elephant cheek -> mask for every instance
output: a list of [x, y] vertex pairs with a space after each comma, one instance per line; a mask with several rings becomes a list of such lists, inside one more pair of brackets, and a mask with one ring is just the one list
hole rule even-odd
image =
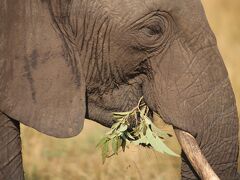
[[[152, 68], [152, 73], [153, 75], [151, 81], [146, 83], [144, 87], [144, 95], [147, 102], [150, 106], [162, 116], [165, 122], [171, 124], [176, 127], [191, 133], [194, 137], [199, 132], [204, 123], [203, 124], [204, 119], [210, 118], [211, 114], [216, 113], [220, 114], [222, 111], [222, 106], [231, 108], [235, 100], [224, 64], [216, 46], [203, 48], [195, 54], [187, 52], [181, 43], [182, 42], [176, 40], [164, 54], [150, 60], [150, 65]], [[206, 120], [207, 124], [211, 120]]]
[[[216, 46], [203, 48], [195, 54], [190, 57], [184, 50], [179, 42], [175, 42], [167, 53], [159, 59], [154, 59], [150, 62], [153, 70], [153, 77], [151, 82], [146, 83], [144, 90], [144, 97], [151, 108], [161, 115], [164, 121], [174, 126], [174, 127], [188, 132], [195, 137], [199, 146], [209, 162], [220, 177], [225, 178], [230, 178], [236, 176], [232, 174], [237, 172], [238, 137], [238, 119], [234, 94], [229, 80], [227, 72], [220, 54]], [[228, 168], [223, 175], [221, 169], [228, 163]], [[186, 164], [185, 169], [190, 169]]]

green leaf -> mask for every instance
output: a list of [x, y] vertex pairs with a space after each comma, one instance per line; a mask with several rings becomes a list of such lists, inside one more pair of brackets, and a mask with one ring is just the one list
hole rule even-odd
[[133, 141], [131, 142], [135, 145], [140, 145], [145, 144], [143, 145], [148, 145], [149, 143], [148, 139], [144, 136], [139, 139], [135, 141]]
[[107, 157], [108, 157], [109, 149], [109, 141], [106, 141], [104, 145], [102, 147], [102, 158], [103, 164], [104, 164]]
[[144, 114], [143, 118], [148, 126], [153, 124], [149, 117], [145, 115]]
[[140, 110], [140, 112], [142, 116], [145, 115], [147, 107], [145, 106], [143, 106]]
[[[136, 128], [135, 128], [133, 132], [134, 137], [140, 137], [139, 136], [142, 131], [142, 128], [140, 126]], [[136, 139], [137, 138], [135, 138], [135, 139]]]
[[142, 130], [144, 136], [145, 134], [146, 136], [146, 132], [148, 128], [147, 126], [144, 126]]
[[106, 142], [107, 140], [108, 142], [108, 138], [106, 137], [105, 137], [101, 139], [97, 145], [97, 147], [99, 147], [105, 144]]
[[159, 137], [156, 137], [156, 141], [157, 139], [156, 144], [163, 149], [164, 153], [165, 153], [172, 156], [180, 157], [180, 156], [170, 149]]
[[132, 140], [136, 140], [135, 139], [131, 134], [130, 132], [126, 132], [125, 134], [127, 137], [128, 138]]
[[118, 150], [120, 148], [123, 142], [122, 138], [120, 137], [118, 137]]
[[121, 147], [122, 147], [123, 152], [125, 152], [126, 147], [126, 143], [127, 143], [125, 139], [122, 139]]
[[122, 124], [118, 129], [118, 131], [123, 132], [127, 130], [128, 128], [128, 126], [124, 124]]
[[154, 125], [153, 127], [152, 125], [152, 129], [155, 134], [156, 132], [156, 135], [161, 137], [165, 139], [171, 137], [170, 134], [169, 134], [166, 132], [161, 130]]
[[113, 133], [109, 135], [108, 136], [109, 139], [112, 139], [118, 136], [118, 133], [116, 132], [114, 133]]
[[161, 137], [166, 138], [170, 137], [172, 136], [168, 133], [161, 130], [153, 124], [149, 117], [145, 116], [146, 123], [151, 126], [153, 132], [156, 132], [157, 135]]
[[115, 130], [114, 129], [110, 129], [110, 131], [106, 133], [107, 137], [109, 135], [112, 135], [113, 134]]
[[[101, 147], [102, 151], [102, 158], [104, 163], [106, 159], [110, 157], [109, 154], [113, 155], [118, 154], [120, 147], [124, 152], [128, 142], [132, 143], [136, 145], [139, 145], [151, 147], [157, 151], [174, 156], [179, 156], [166, 146], [161, 138], [165, 139], [170, 136], [169, 134], [156, 127], [148, 116], [149, 112], [149, 107], [144, 103], [143, 96], [139, 101], [137, 106], [130, 111], [126, 112], [117, 112], [113, 113], [113, 117], [116, 122], [112, 126], [109, 132], [106, 133], [105, 137], [101, 139], [97, 146], [97, 147]], [[130, 131], [129, 124], [130, 126], [129, 120], [135, 119], [136, 123], [136, 127]], [[110, 143], [111, 143], [112, 148], [108, 148]]]
[[118, 137], [116, 137], [112, 139], [112, 149], [114, 154], [117, 154], [118, 152]]
[[113, 124], [111, 128], [113, 130], [118, 128], [121, 124], [121, 122], [116, 122], [118, 123]]
[[146, 133], [146, 137], [153, 148], [155, 150], [159, 152], [168, 154], [174, 156], [179, 157], [179, 155], [174, 152], [169, 148], [165, 145], [161, 139], [157, 137], [154, 137], [151, 130], [149, 129], [147, 129]]

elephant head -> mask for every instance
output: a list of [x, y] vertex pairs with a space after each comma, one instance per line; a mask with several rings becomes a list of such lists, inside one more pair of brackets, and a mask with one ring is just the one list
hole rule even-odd
[[[91, 119], [101, 124], [109, 127], [113, 124], [112, 113], [118, 111], [124, 111], [134, 108], [142, 95], [151, 110], [159, 114], [166, 123], [173, 125], [183, 149], [187, 153], [182, 153], [182, 179], [195, 179], [201, 177], [205, 178], [202, 168], [209, 163], [212, 168], [221, 179], [237, 179], [238, 135], [238, 118], [234, 94], [228, 76], [224, 63], [218, 49], [215, 37], [209, 26], [200, 0], [97, 0], [41, 0], [9, 1], [5, 0], [2, 6], [7, 10], [2, 13], [5, 41], [1, 54], [2, 58], [0, 66], [0, 110], [11, 117], [46, 134], [58, 137], [69, 137], [79, 134], [85, 118]], [[202, 156], [202, 161], [194, 159], [196, 151]], [[202, 167], [198, 167], [199, 162], [204, 162]], [[192, 135], [187, 138], [186, 134]]]

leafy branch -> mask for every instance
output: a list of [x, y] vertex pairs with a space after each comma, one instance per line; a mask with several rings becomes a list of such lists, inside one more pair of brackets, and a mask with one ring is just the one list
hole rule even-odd
[[[143, 96], [139, 101], [137, 106], [130, 111], [126, 112], [117, 112], [113, 113], [113, 117], [117, 123], [114, 123], [109, 132], [106, 133], [105, 137], [102, 138], [96, 147], [100, 147], [102, 150], [102, 159], [104, 164], [106, 159], [114, 155], [117, 155], [121, 148], [124, 152], [127, 144], [131, 143], [135, 145], [140, 145], [146, 147], [152, 148], [157, 151], [166, 154], [173, 156], [179, 157], [179, 155], [172, 151], [164, 142], [167, 138], [171, 137], [171, 135], [157, 128], [152, 122], [149, 116], [149, 109], [143, 100]], [[136, 122], [136, 126], [134, 128], [130, 128], [129, 120], [133, 118]]]

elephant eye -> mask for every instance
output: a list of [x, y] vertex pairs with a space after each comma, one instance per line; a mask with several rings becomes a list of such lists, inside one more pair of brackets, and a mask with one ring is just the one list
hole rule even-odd
[[163, 36], [165, 34], [166, 26], [165, 24], [167, 23], [165, 19], [163, 17], [159, 16], [155, 16], [147, 20], [142, 27], [141, 25], [140, 29], [140, 34], [139, 34], [142, 39], [143, 42], [154, 43], [158, 42]]
[[147, 26], [141, 29], [143, 30], [141, 30], [146, 36], [153, 37], [151, 36], [156, 36], [163, 35], [163, 31], [160, 25], [156, 25], [152, 24], [152, 25]]
[[153, 52], [164, 46], [164, 43], [167, 43], [170, 36], [173, 31], [172, 30], [173, 26], [171, 17], [168, 13], [164, 12], [161, 12], [157, 11], [159, 12], [154, 12], [154, 14], [149, 14], [149, 18], [145, 16], [143, 20], [138, 20], [138, 23], [133, 26], [133, 31], [132, 36], [133, 34], [134, 39], [132, 47], [135, 49], [142, 51]]

